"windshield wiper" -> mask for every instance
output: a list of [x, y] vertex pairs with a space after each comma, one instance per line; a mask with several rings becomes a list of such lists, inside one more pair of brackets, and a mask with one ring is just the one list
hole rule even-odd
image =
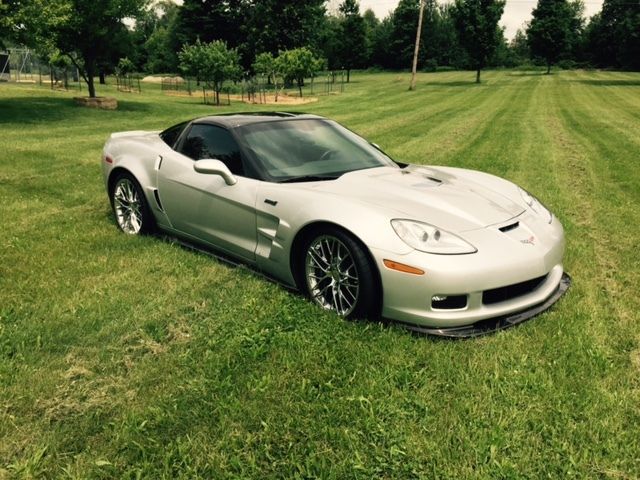
[[277, 183], [287, 183], [304, 182], [319, 181], [334, 180], [338, 178], [338, 176], [327, 176], [307, 175], [298, 176], [292, 177], [280, 181]]

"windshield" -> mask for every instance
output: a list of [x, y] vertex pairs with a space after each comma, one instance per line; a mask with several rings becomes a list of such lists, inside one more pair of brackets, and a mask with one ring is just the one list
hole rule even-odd
[[241, 128], [241, 135], [245, 148], [253, 157], [262, 176], [268, 180], [277, 182], [334, 179], [345, 173], [357, 170], [386, 166], [398, 167], [389, 157], [362, 138], [345, 128], [334, 122], [321, 119], [301, 119], [249, 124]]

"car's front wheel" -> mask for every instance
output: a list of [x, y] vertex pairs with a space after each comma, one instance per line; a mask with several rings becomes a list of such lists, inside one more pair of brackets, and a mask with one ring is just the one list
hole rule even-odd
[[153, 232], [154, 226], [154, 220], [143, 193], [142, 189], [134, 177], [127, 173], [120, 173], [114, 182], [111, 191], [111, 202], [117, 224], [122, 231], [128, 234], [134, 235]]
[[305, 244], [304, 253], [304, 279], [306, 292], [312, 300], [326, 310], [331, 310], [342, 316], [350, 318], [373, 317], [377, 312], [379, 302], [376, 273], [363, 247], [353, 237], [338, 229], [328, 229], [311, 236]]

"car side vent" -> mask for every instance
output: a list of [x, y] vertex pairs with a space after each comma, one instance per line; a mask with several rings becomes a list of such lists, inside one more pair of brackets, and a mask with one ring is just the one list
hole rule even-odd
[[434, 182], [438, 183], [442, 183], [442, 180], [439, 179], [434, 177], [428, 176], [426, 178]]
[[501, 227], [499, 229], [501, 232], [505, 233], [515, 229], [519, 227], [519, 222], [515, 222], [515, 223]]
[[158, 207], [161, 211], [164, 211], [163, 207], [160, 200], [159, 194], [157, 189], [153, 189], [154, 197]]

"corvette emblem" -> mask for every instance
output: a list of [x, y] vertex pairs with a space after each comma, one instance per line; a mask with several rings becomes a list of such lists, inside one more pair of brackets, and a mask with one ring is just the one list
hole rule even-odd
[[532, 236], [526, 239], [520, 240], [521, 243], [526, 244], [534, 245], [535, 239], [535, 238], [536, 237]]

